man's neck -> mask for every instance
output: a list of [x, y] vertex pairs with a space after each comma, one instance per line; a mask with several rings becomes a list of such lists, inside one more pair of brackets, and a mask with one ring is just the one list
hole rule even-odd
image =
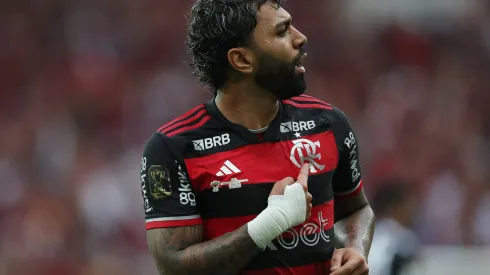
[[249, 129], [254, 130], [263, 128], [269, 126], [276, 116], [278, 111], [278, 99], [271, 94], [257, 87], [247, 87], [244, 85], [240, 85], [228, 85], [219, 91], [216, 97], [216, 103], [217, 107], [226, 118], [233, 123], [241, 125]]

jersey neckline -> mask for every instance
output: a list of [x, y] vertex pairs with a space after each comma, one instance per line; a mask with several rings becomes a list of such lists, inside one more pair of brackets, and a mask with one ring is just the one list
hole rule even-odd
[[251, 131], [242, 125], [236, 124], [228, 120], [221, 112], [218, 108], [215, 101], [215, 96], [210, 101], [206, 103], [206, 108], [209, 114], [214, 118], [220, 122], [226, 127], [236, 132], [245, 139], [249, 142], [254, 143], [280, 141], [280, 126], [283, 114], [283, 105], [281, 101], [278, 102], [279, 109], [277, 114], [272, 123], [268, 126], [267, 130], [263, 132], [263, 139], [260, 139], [257, 134]]

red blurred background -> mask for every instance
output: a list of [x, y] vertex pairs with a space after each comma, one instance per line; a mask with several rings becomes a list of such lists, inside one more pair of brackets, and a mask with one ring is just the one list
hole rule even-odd
[[[116, 0], [5, 0], [0, 2], [0, 119], [3, 130], [0, 139], [0, 274], [74, 274], [87, 275], [110, 274], [157, 274], [147, 250], [138, 172], [143, 145], [152, 132], [171, 118], [210, 98], [211, 94], [198, 86], [185, 62], [188, 58], [185, 51], [185, 15], [192, 1], [184, 0]], [[294, 15], [296, 27], [309, 37], [307, 67], [308, 93], [339, 107], [347, 113], [359, 135], [366, 191], [372, 199], [384, 178], [395, 178], [408, 182], [417, 199], [413, 203], [415, 226], [411, 228], [424, 246], [452, 245], [461, 247], [490, 245], [490, 186], [489, 182], [490, 94], [490, 1], [441, 1], [412, 2], [380, 0], [310, 1], [289, 0], [285, 7]]]

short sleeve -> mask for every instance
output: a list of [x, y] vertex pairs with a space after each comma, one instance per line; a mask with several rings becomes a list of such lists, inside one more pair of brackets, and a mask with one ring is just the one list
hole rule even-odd
[[359, 159], [359, 147], [356, 135], [346, 115], [340, 110], [338, 108], [334, 108], [334, 115], [333, 128], [339, 153], [339, 162], [333, 178], [333, 190], [336, 197], [349, 196], [358, 194], [362, 189], [361, 165]]
[[146, 229], [186, 226], [201, 224], [201, 218], [197, 209], [195, 195], [184, 164], [183, 159], [172, 152], [165, 136], [159, 133], [155, 133], [148, 141], [145, 147], [141, 161], [140, 178], [142, 194], [144, 202], [144, 206], [146, 225]]

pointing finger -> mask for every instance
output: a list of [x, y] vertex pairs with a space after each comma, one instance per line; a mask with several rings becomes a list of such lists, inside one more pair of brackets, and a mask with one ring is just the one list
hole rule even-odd
[[298, 182], [305, 187], [307, 187], [307, 182], [310, 169], [310, 165], [306, 163], [302, 166], [298, 176], [297, 181]]

